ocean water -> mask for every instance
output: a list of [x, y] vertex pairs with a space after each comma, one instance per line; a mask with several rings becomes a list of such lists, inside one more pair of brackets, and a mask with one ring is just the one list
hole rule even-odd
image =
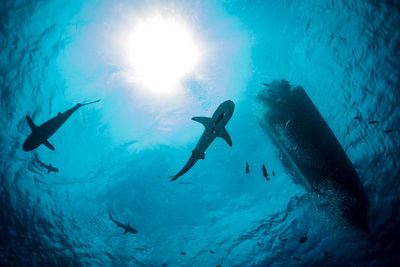
[[[6, 266], [313, 266], [394, 266], [400, 264], [400, 89], [400, 7], [397, 1], [345, 1], [271, 1], [18, 1], [3, 0], [0, 4], [0, 154], [0, 264]], [[294, 180], [293, 174], [284, 167], [279, 151], [261, 125], [264, 114], [256, 95], [268, 88], [260, 84], [285, 79], [295, 86], [302, 86], [329, 126], [354, 166], [369, 201], [369, 235], [321, 208], [321, 199]], [[189, 26], [203, 52], [201, 64], [181, 81], [178, 91], [167, 96], [144, 89], [136, 80], [129, 62], [129, 41], [126, 36], [135, 20], [154, 12], [162, 16], [179, 17]], [[203, 131], [203, 125], [190, 120], [194, 116], [211, 116], [220, 103], [229, 99], [235, 102], [235, 112], [226, 127], [234, 146], [228, 146], [223, 139], [217, 138], [208, 149], [204, 160], [199, 160], [193, 168], [173, 183], [167, 178], [180, 170], [188, 159]], [[37, 126], [78, 103], [86, 103], [97, 99], [101, 102], [78, 109], [48, 141], [55, 147], [54, 152], [43, 145], [32, 152], [23, 152], [22, 145], [31, 132], [25, 116], [29, 115]], [[109, 217], [109, 212], [118, 222], [129, 223], [139, 233], [125, 233]], [[36, 159], [59, 168], [59, 172], [47, 174]], [[261, 170], [263, 164], [276, 175], [266, 182]], [[245, 173], [246, 161], [250, 167], [250, 174]]]

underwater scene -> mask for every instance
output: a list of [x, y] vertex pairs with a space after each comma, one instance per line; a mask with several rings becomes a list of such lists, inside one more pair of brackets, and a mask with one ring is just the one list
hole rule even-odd
[[400, 6], [398, 0], [314, 0], [304, 1], [282, 0], [164, 1], [114, 0], [1, 0], [0, 9], [0, 266], [391, 266], [400, 266]]

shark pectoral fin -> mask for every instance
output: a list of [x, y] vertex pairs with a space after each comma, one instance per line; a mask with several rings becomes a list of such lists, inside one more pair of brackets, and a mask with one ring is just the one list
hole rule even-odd
[[193, 117], [192, 120], [193, 120], [200, 123], [204, 125], [205, 128], [207, 128], [211, 123], [210, 124], [211, 118], [205, 117]]
[[51, 171], [49, 168], [47, 173], [48, 175]]
[[223, 128], [223, 130], [222, 128], [218, 134], [218, 137], [223, 138], [231, 147], [232, 145], [232, 141], [230, 136], [229, 135], [229, 134], [225, 128]]
[[42, 143], [47, 147], [52, 150], [56, 150], [55, 149], [47, 140]]
[[125, 235], [128, 233], [128, 230], [124, 230], [126, 231], [122, 234]]
[[26, 115], [26, 118], [29, 126], [32, 132], [33, 132], [36, 127], [37, 129], [37, 127], [29, 116], [30, 115]]

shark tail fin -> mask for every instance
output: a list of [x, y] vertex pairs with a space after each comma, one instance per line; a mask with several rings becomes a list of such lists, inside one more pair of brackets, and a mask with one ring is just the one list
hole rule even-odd
[[79, 103], [80, 106], [83, 106], [92, 104], [97, 103], [101, 101], [101, 99], [100, 99], [90, 102], [82, 104]]
[[180, 176], [175, 175], [173, 176], [168, 177], [170, 180], [170, 182], [174, 181]]
[[37, 128], [37, 127], [29, 116], [30, 115], [26, 115], [26, 118], [29, 126], [32, 132], [35, 131], [33, 130]]
[[47, 140], [42, 143], [47, 147], [52, 150], [56, 150], [55, 149]]
[[124, 230], [126, 231], [122, 234], [125, 235], [128, 233], [128, 230]]
[[228, 145], [232, 147], [232, 142], [231, 138], [229, 134], [225, 128], [224, 128], [218, 133], [218, 137], [223, 138], [228, 144]]
[[177, 178], [177, 175], [172, 175], [174, 176], [158, 176], [156, 177], [166, 179], [164, 178], [169, 179], [171, 180], [169, 181], [173, 181], [176, 180], [179, 176]]
[[211, 123], [210, 124], [211, 118], [205, 117], [193, 117], [192, 120], [200, 123], [204, 125], [205, 128], [207, 128]]

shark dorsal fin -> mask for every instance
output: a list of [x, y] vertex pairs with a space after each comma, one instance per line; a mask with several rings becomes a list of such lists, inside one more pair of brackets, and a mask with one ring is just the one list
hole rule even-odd
[[26, 115], [26, 118], [29, 126], [32, 132], [37, 128], [37, 127], [29, 116], [30, 115]]
[[218, 133], [218, 137], [222, 138], [230, 145], [228, 146], [232, 146], [232, 142], [231, 138], [229, 134], [225, 128], [221, 129]]
[[205, 128], [208, 128], [211, 123], [209, 122], [211, 122], [211, 118], [205, 117], [193, 117], [192, 120], [195, 121], [196, 121], [204, 125]]

